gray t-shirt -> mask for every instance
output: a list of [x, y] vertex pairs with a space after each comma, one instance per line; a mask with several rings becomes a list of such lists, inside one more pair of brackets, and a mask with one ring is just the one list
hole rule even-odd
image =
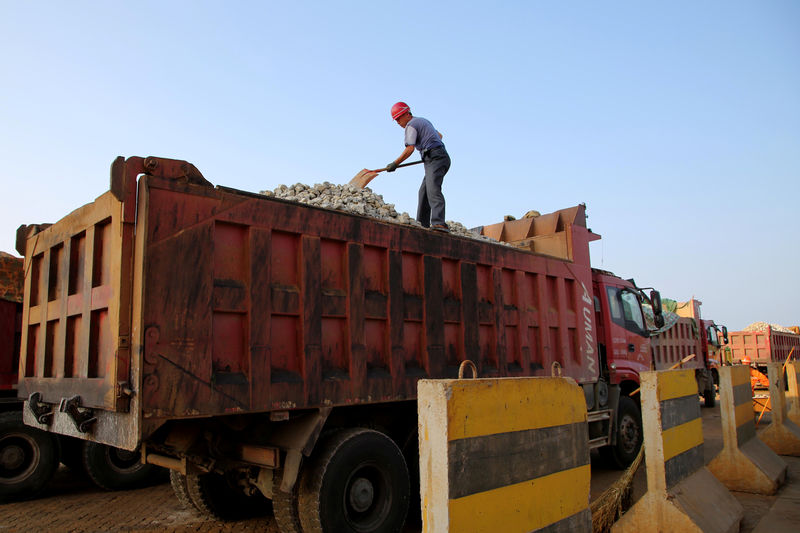
[[437, 131], [429, 120], [421, 117], [413, 117], [405, 127], [405, 146], [414, 146], [421, 154], [427, 150], [444, 145]]

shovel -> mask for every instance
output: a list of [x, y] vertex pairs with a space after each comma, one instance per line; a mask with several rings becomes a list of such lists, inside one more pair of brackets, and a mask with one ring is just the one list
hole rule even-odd
[[[363, 169], [356, 174], [350, 181], [349, 184], [359, 188], [363, 188], [381, 172], [387, 170], [385, 168], [373, 170]], [[413, 162], [401, 164], [396, 167], [399, 168], [415, 165], [422, 163], [422, 160]]]

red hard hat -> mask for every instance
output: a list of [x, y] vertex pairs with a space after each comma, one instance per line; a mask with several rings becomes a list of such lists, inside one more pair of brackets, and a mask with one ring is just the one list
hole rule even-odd
[[749, 364], [751, 363], [751, 359], [747, 356], [744, 356], [741, 361], [742, 364]]
[[394, 104], [391, 109], [391, 115], [393, 120], [395, 120], [407, 112], [410, 112], [410, 107], [406, 103], [401, 101]]

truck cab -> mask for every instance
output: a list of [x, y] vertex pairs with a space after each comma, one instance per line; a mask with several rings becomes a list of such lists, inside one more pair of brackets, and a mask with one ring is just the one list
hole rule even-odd
[[601, 356], [605, 356], [604, 366], [607, 370], [610, 385], [619, 385], [621, 395], [628, 395], [639, 386], [639, 374], [651, 369], [652, 358], [650, 344], [650, 337], [641, 304], [642, 297], [641, 292], [634, 284], [605, 271], [593, 269], [593, 284], [596, 316], [598, 324], [598, 340]]

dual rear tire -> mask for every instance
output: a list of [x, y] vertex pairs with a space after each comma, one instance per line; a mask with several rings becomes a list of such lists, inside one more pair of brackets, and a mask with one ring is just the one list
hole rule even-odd
[[0, 412], [0, 502], [29, 499], [39, 493], [54, 475], [59, 463], [59, 442], [53, 434], [23, 424], [21, 411]]
[[322, 439], [316, 449], [316, 454], [302, 468], [300, 477], [291, 493], [281, 492], [279, 486], [282, 472], [276, 471], [273, 501], [276, 521], [283, 533], [339, 533], [400, 532], [405, 522], [410, 500], [410, 482], [408, 469], [402, 453], [394, 441], [381, 432], [363, 428], [351, 428], [335, 432]]
[[317, 455], [306, 467], [300, 480], [298, 509], [300, 522], [305, 533], [334, 532], [338, 533], [401, 532], [408, 511], [410, 496], [410, 482], [408, 470], [403, 454], [394, 441], [384, 434], [377, 431], [361, 428], [353, 428], [337, 432], [322, 442]]

